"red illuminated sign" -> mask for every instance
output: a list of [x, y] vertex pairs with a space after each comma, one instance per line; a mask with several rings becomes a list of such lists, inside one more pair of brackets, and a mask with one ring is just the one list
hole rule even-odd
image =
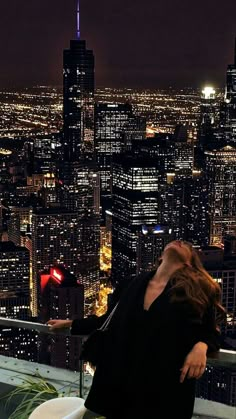
[[64, 279], [64, 276], [62, 272], [57, 268], [50, 268], [50, 274], [42, 274], [41, 277], [41, 291], [43, 292], [48, 283], [51, 279], [54, 280], [57, 284], [61, 284]]
[[51, 268], [50, 270], [50, 274], [53, 279], [60, 283], [61, 283], [64, 278], [64, 277], [60, 270], [55, 268]]

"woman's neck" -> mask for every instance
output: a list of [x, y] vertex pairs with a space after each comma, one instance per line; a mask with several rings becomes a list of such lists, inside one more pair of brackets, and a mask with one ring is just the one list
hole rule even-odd
[[163, 284], [163, 285], [167, 284], [167, 283], [174, 272], [183, 267], [183, 262], [175, 260], [164, 260], [158, 268], [152, 279], [152, 282], [158, 284]]

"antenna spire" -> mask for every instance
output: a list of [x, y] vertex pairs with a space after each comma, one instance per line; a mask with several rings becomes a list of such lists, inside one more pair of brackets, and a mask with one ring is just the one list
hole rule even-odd
[[80, 5], [79, 0], [78, 0], [77, 5], [77, 39], [80, 40]]

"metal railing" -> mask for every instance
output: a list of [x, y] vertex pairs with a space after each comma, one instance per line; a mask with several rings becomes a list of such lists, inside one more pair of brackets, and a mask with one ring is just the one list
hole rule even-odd
[[[46, 334], [68, 336], [72, 336], [70, 332], [70, 328], [65, 328], [57, 329], [53, 331], [50, 326], [40, 323], [21, 320], [12, 319], [8, 318], [0, 317], [0, 325], [8, 327], [21, 328], [29, 330], [37, 331], [37, 332]], [[230, 350], [220, 349], [219, 352], [213, 353], [209, 355], [208, 360], [208, 364], [213, 366], [215, 365], [219, 365], [227, 367], [233, 366], [236, 367], [236, 351]], [[77, 335], [73, 335], [73, 337], [83, 338], [85, 336]]]

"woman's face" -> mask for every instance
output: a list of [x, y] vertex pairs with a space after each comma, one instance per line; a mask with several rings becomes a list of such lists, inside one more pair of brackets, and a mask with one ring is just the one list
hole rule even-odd
[[180, 241], [176, 240], [169, 243], [165, 248], [163, 252], [162, 257], [162, 258], [166, 257], [164, 256], [170, 254], [174, 255], [181, 260], [181, 262], [191, 265], [192, 253], [190, 246], [185, 243], [182, 241]]

